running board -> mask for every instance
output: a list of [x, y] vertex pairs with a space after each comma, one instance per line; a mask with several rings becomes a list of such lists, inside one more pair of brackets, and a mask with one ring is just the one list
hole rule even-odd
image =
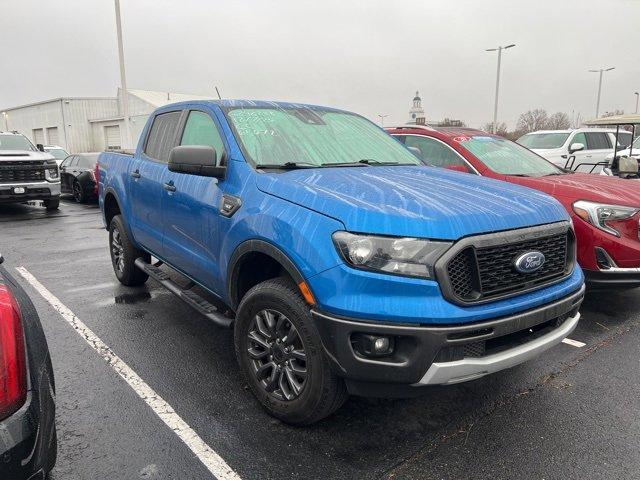
[[194, 292], [183, 288], [171, 280], [171, 278], [166, 273], [156, 266], [150, 264], [142, 258], [135, 259], [135, 266], [147, 274], [181, 299], [193, 308], [218, 326], [228, 328], [232, 325], [233, 320], [219, 313], [215, 306]]

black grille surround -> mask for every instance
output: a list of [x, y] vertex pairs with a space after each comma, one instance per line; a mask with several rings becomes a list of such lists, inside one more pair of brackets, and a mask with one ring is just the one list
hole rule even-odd
[[45, 175], [46, 163], [42, 161], [0, 161], [0, 184], [13, 183], [18, 183], [41, 182], [46, 180]]
[[[569, 222], [560, 222], [552, 224], [462, 238], [435, 264], [436, 275], [444, 297], [453, 303], [466, 306], [497, 300], [520, 294], [555, 283], [567, 277], [573, 271], [575, 263], [575, 236]], [[538, 271], [531, 273], [520, 273], [513, 268], [515, 258], [528, 251], [541, 251], [545, 256], [545, 263]]]

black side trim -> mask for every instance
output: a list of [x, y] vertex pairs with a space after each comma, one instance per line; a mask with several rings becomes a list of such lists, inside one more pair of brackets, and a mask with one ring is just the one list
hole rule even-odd
[[273, 245], [265, 241], [255, 239], [246, 241], [239, 245], [231, 256], [227, 271], [228, 296], [231, 303], [231, 307], [235, 310], [239, 306], [238, 291], [238, 278], [243, 257], [248, 254], [257, 252], [265, 254], [269, 256], [281, 264], [292, 278], [298, 284], [304, 280], [304, 278], [296, 266], [283, 252]]

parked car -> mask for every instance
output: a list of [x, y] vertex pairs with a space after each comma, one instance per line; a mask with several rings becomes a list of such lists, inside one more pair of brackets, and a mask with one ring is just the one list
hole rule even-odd
[[65, 149], [59, 146], [53, 145], [44, 145], [43, 148], [45, 152], [51, 154], [55, 159], [59, 167], [62, 162], [69, 154]]
[[15, 480], [42, 478], [52, 469], [56, 462], [57, 442], [55, 423], [55, 382], [48, 347], [38, 315], [27, 294], [2, 265], [3, 259], [0, 254], [0, 459], [0, 478]]
[[[616, 151], [616, 157], [625, 156], [630, 156], [640, 162], [640, 136], [634, 140], [633, 145], [627, 145], [624, 149]], [[613, 150], [606, 157], [605, 159], [610, 165], [613, 159]]]
[[[107, 152], [100, 155], [100, 204], [109, 234], [109, 248], [116, 277], [123, 285], [140, 285], [151, 276], [217, 325], [234, 327], [236, 357], [251, 391], [269, 413], [290, 424], [310, 424], [337, 410], [349, 393], [373, 396], [413, 395], [423, 386], [463, 382], [522, 363], [558, 343], [576, 327], [584, 289], [582, 272], [575, 262], [575, 238], [568, 214], [556, 200], [545, 194], [503, 182], [422, 166], [416, 157], [371, 122], [355, 114], [331, 108], [275, 102], [224, 100], [187, 102], [162, 106], [149, 117], [134, 155]], [[181, 289], [159, 265], [150, 263], [151, 255], [215, 295], [225, 308], [218, 310], [191, 290]]]
[[91, 200], [96, 200], [98, 195], [98, 180], [99, 176], [98, 165], [98, 161], [99, 153], [80, 153], [82, 154], [71, 155], [65, 158], [60, 167], [61, 183], [61, 193], [72, 194], [77, 203], [86, 203]]
[[0, 203], [22, 203], [33, 200], [42, 200], [47, 210], [55, 210], [59, 208], [60, 185], [59, 170], [53, 156], [39, 150], [25, 136], [15, 132], [0, 132]]
[[631, 182], [615, 177], [566, 172], [529, 150], [511, 141], [479, 130], [442, 128], [436, 129], [407, 127], [388, 129], [387, 131], [407, 146], [418, 150], [421, 158], [424, 162], [432, 165], [488, 177], [533, 188], [552, 195], [562, 203], [572, 219], [577, 237], [579, 263], [584, 271], [587, 282], [594, 286], [617, 287], [640, 287], [640, 243], [639, 232], [640, 210], [640, 190], [635, 182]]
[[[615, 142], [615, 132], [610, 129], [587, 128], [569, 130], [543, 130], [526, 134], [519, 138], [516, 142], [526, 147], [560, 167], [564, 167], [569, 156], [575, 156], [575, 161], [572, 169], [586, 173], [590, 173], [592, 169], [595, 174], [603, 169], [602, 165], [593, 168], [595, 164], [605, 161], [608, 155], [612, 153]], [[618, 149], [627, 148], [631, 141], [631, 132], [621, 131], [618, 138]]]

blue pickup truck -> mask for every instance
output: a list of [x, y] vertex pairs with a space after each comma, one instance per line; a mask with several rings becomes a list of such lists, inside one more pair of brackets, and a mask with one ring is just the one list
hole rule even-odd
[[[239, 366], [257, 399], [271, 415], [291, 424], [312, 424], [338, 409], [349, 394], [372, 396], [409, 396], [423, 391], [425, 386], [467, 381], [529, 360], [564, 339], [576, 326], [584, 290], [582, 273], [575, 261], [575, 237], [566, 211], [554, 198], [516, 185], [420, 165], [414, 154], [360, 115], [330, 108], [288, 103], [225, 100], [185, 102], [164, 106], [151, 114], [134, 155], [104, 152], [99, 159], [100, 199], [115, 275], [124, 286], [141, 285], [151, 276], [217, 325], [234, 328], [235, 349]], [[167, 267], [214, 295], [208, 301], [189, 288], [180, 287]]]

